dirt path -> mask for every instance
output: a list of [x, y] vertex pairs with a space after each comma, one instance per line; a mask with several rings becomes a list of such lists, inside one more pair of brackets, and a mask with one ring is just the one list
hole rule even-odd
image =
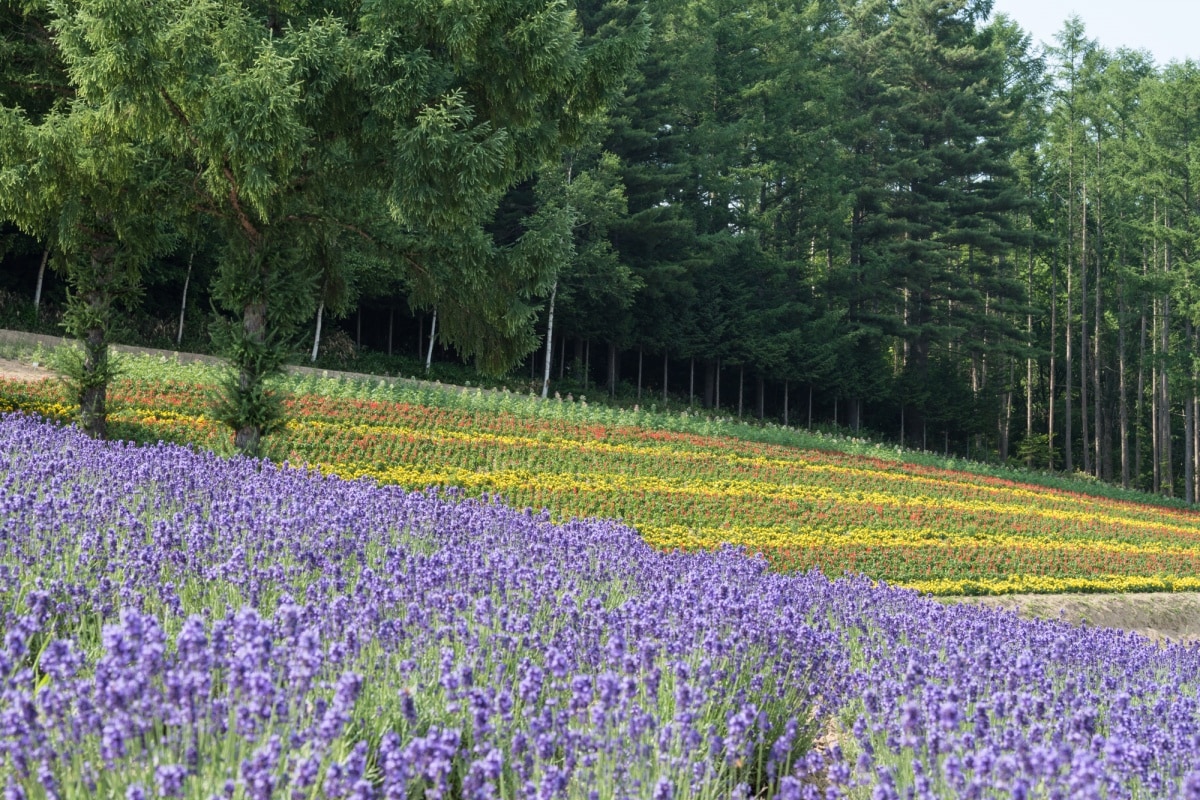
[[0, 358], [0, 378], [25, 381], [37, 381], [54, 375], [51, 371], [39, 365], [27, 364], [16, 360]]

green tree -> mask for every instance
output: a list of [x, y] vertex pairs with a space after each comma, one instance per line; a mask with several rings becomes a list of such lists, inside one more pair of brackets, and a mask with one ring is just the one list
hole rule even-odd
[[[235, 317], [222, 331], [238, 374], [231, 381], [225, 410], [239, 449], [252, 454], [276, 419], [265, 380], [279, 370], [289, 329], [311, 316], [318, 304], [319, 272], [312, 266], [312, 244], [344, 229], [389, 242], [398, 249], [395, 262], [407, 271], [414, 305], [438, 308], [441, 337], [487, 369], [499, 370], [533, 347], [534, 299], [567, 251], [566, 218], [545, 215], [532, 221], [520, 242], [500, 248], [482, 228], [504, 191], [581, 135], [638, 53], [638, 31], [585, 46], [566, 6], [542, 0], [459, 3], [435, 8], [414, 0], [330, 7], [326, 4], [252, 8], [218, 0], [190, 4], [182, 14], [175, 3], [81, 0], [62, 14], [59, 40], [80, 90], [112, 109], [120, 108], [130, 128], [161, 134], [197, 176], [186, 185], [195, 207], [213, 216], [226, 243], [214, 295]], [[378, 186], [391, 215], [386, 223], [360, 203], [363, 186]]]
[[163, 141], [135, 139], [122, 130], [119, 110], [99, 103], [63, 80], [62, 64], [51, 55], [50, 23], [41, 4], [30, 3], [19, 9], [6, 5], [2, 13], [14, 26], [0, 42], [12, 59], [0, 80], [0, 215], [45, 244], [66, 276], [69, 289], [65, 326], [82, 344], [82, 360], [68, 371], [79, 404], [81, 428], [99, 438], [106, 433], [108, 384], [112, 373], [107, 351], [118, 305], [129, 305], [139, 296], [141, 267], [152, 257], [173, 247], [168, 186], [177, 175], [166, 158]]

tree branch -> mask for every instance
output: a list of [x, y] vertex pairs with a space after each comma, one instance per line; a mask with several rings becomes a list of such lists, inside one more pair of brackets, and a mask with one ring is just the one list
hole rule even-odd
[[[253, 242], [257, 243], [261, 238], [261, 234], [243, 208], [240, 202], [240, 192], [238, 183], [226, 156], [221, 160], [221, 169], [230, 187], [228, 199], [238, 222]], [[159, 91], [170, 112], [184, 129], [185, 134], [199, 154], [204, 149], [192, 130], [190, 122], [182, 109], [163, 88]]]

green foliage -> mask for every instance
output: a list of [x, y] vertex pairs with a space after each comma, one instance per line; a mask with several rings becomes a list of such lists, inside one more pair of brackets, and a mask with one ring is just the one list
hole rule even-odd
[[69, 396], [79, 398], [86, 390], [105, 387], [115, 379], [125, 374], [125, 359], [109, 352], [104, 353], [96, 368], [90, 370], [84, 367], [89, 355], [79, 343], [54, 349], [45, 363], [56, 372], [67, 389]]
[[[660, 0], [512, 0], [238, 3], [221, 0], [9, 0], [0, 4], [0, 244], [5, 290], [32, 297], [31, 268], [48, 248], [53, 254], [55, 304], [67, 293], [64, 323], [73, 335], [171, 340], [186, 264], [198, 265], [188, 292], [281, 348], [275, 361], [297, 346], [321, 308], [324, 339], [337, 319], [387, 306], [438, 317], [438, 343], [459, 357], [433, 373], [478, 382], [483, 371], [497, 380], [540, 345], [553, 295], [555, 357], [571, 361], [570, 345], [594, 344], [590, 376], [576, 369], [556, 388], [579, 392], [602, 371], [608, 346], [672, 363], [669, 389], [679, 391], [678, 362], [764, 379], [768, 398], [800, 383], [813, 387], [818, 425], [838, 401], [881, 431], [907, 422], [906, 442], [936, 429], [947, 447], [1004, 457], [1025, 434], [1023, 399], [1034, 436], [1054, 431], [1060, 458], [1081, 453], [1086, 420], [1093, 473], [1116, 481], [1122, 452], [1130, 482], [1175, 492], [1197, 468], [1187, 420], [1200, 390], [1200, 244], [1197, 146], [1200, 74], [1192, 63], [1156, 66], [1145, 53], [1105, 50], [1074, 17], [1043, 56], [1023, 30], [984, 0]], [[234, 352], [241, 384], [267, 379], [246, 348]], [[3, 319], [46, 331], [47, 320], [6, 302]], [[1074, 358], [1067, 381], [1067, 330]], [[383, 337], [367, 327], [369, 348]], [[191, 332], [208, 322], [192, 313]]]
[[246, 329], [241, 323], [218, 318], [212, 325], [213, 338], [221, 351], [227, 353], [233, 368], [227, 371], [220, 382], [220, 391], [214, 399], [213, 416], [237, 432], [250, 428], [258, 432], [250, 454], [256, 455], [259, 440], [277, 430], [285, 423], [281, 398], [272, 384], [282, 374], [287, 350], [276, 329], [269, 329], [259, 335]]

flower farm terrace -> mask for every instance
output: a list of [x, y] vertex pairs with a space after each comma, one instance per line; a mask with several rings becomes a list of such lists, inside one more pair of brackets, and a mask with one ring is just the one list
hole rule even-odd
[[[470, 496], [493, 493], [515, 507], [547, 508], [555, 520], [589, 517], [621, 518], [655, 547], [664, 551], [710, 549], [728, 542], [761, 554], [780, 572], [804, 572], [815, 568], [834, 578], [850, 571], [896, 585], [942, 595], [1036, 592], [1172, 591], [1200, 589], [1200, 515], [1194, 511], [1020, 482], [1014, 479], [902, 462], [880, 449], [876, 455], [795, 447], [780, 435], [775, 443], [728, 435], [729, 427], [694, 417], [616, 411], [563, 401], [538, 402], [526, 397], [470, 391], [292, 379], [287, 407], [291, 422], [273, 441], [276, 458], [352, 479], [366, 478], [411, 489], [455, 486]], [[226, 433], [206, 415], [211, 375], [204, 368], [157, 365], [147, 358], [112, 389], [115, 432], [128, 438], [223, 447]], [[70, 412], [56, 383], [0, 383], [0, 408], [21, 408], [65, 420]]]
[[736, 548], [665, 553], [619, 522], [584, 519], [555, 524], [547, 515], [435, 488], [422, 492], [162, 444], [145, 447], [91, 440], [72, 429], [11, 413], [0, 418], [0, 781], [8, 798], [360, 798], [752, 798], [1049, 797], [1195, 797], [1200, 790], [1200, 651], [1171, 644], [1161, 648], [1134, 634], [1019, 619], [1009, 612], [950, 605], [863, 579], [830, 580], [820, 573], [782, 574]]

